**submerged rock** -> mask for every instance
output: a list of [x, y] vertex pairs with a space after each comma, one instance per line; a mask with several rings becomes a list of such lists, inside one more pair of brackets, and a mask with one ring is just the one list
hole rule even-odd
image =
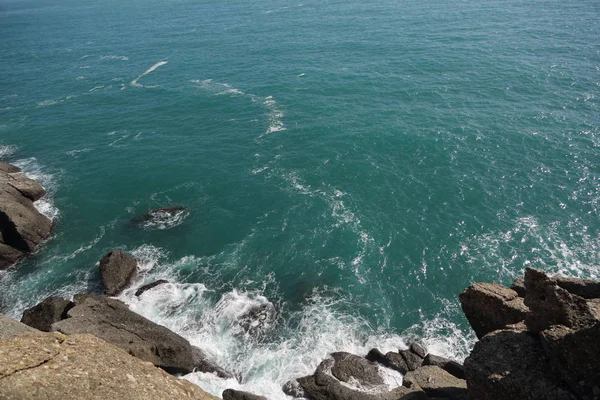
[[94, 400], [117, 399], [144, 400], [178, 400], [182, 399], [209, 400], [219, 400], [198, 387], [183, 379], [178, 379], [145, 362], [131, 356], [122, 350], [107, 343], [91, 335], [79, 335], [67, 336], [57, 333], [36, 333], [0, 341], [0, 399], [21, 399], [40, 400], [55, 399], [72, 400], [87, 399]]
[[143, 286], [137, 289], [136, 293], [135, 291], [135, 296], [139, 297], [140, 296], [145, 292], [163, 284], [169, 283], [169, 281], [162, 279]]
[[139, 224], [145, 227], [151, 228], [166, 229], [178, 225], [189, 213], [188, 208], [181, 206], [172, 206], [152, 210], [145, 214], [132, 218], [132, 222]]
[[120, 250], [115, 250], [104, 256], [100, 261], [100, 272], [103, 285], [105, 289], [105, 293], [109, 296], [117, 296], [126, 288], [131, 285], [132, 281], [137, 277], [137, 262], [134, 257]]
[[36, 251], [43, 242], [49, 237], [52, 227], [51, 220], [39, 212], [32, 203], [41, 198], [45, 193], [43, 187], [20, 172], [16, 167], [3, 163], [0, 169], [0, 269], [6, 269], [28, 254]]
[[208, 359], [205, 353], [201, 349], [192, 346], [192, 351], [194, 363], [194, 367], [193, 372], [197, 372], [212, 373], [221, 378], [226, 379], [233, 379], [235, 376], [230, 372], [222, 368], [212, 361]]
[[251, 336], [256, 336], [263, 333], [272, 328], [277, 317], [277, 311], [275, 307], [272, 303], [265, 303], [251, 308], [245, 313], [238, 318], [236, 322], [243, 332]]
[[72, 302], [58, 297], [48, 297], [42, 302], [24, 311], [21, 322], [38, 330], [48, 332], [50, 331], [54, 323], [67, 318], [67, 312], [76, 305]]

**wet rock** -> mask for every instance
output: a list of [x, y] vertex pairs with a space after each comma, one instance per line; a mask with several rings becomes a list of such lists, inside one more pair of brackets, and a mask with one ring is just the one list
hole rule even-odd
[[453, 400], [465, 400], [468, 398], [467, 385], [466, 381], [458, 378], [450, 374], [441, 368], [436, 366], [424, 366], [413, 371], [408, 372], [404, 378], [405, 384], [412, 385], [418, 385], [429, 397], [446, 397]]
[[417, 343], [412, 343], [409, 347], [409, 349], [410, 351], [418, 356], [423, 359], [426, 357], [427, 353], [426, 349]]
[[51, 399], [72, 400], [88, 399], [93, 400], [118, 399], [141, 400], [218, 400], [195, 385], [183, 379], [178, 379], [162, 371], [91, 335], [81, 335], [67, 336], [57, 333], [45, 333], [40, 332], [0, 341], [0, 398], [9, 399], [47, 400]]
[[232, 389], [226, 389], [222, 394], [223, 400], [267, 400], [267, 398], [263, 396], [256, 395], [248, 392], [240, 391]]
[[499, 285], [486, 283], [475, 283], [462, 292], [459, 297], [461, 305], [466, 317], [479, 339], [488, 333], [503, 328], [507, 325], [517, 323], [525, 319], [529, 313], [529, 309], [524, 304], [523, 298], [519, 297], [517, 292], [508, 288]]
[[423, 361], [423, 357], [422, 357], [409, 349], [410, 350], [400, 350], [399, 353], [404, 360], [407, 367], [408, 371], [413, 371], [420, 367], [422, 365]]
[[243, 315], [238, 318], [237, 323], [243, 332], [251, 336], [256, 336], [265, 332], [272, 328], [277, 316], [277, 312], [275, 306], [271, 303], [267, 303], [254, 307], [253, 307]]
[[526, 295], [524, 301], [531, 311], [525, 320], [527, 327], [533, 332], [538, 333], [549, 328], [553, 325], [562, 325], [567, 327], [576, 329], [588, 327], [594, 324], [597, 320], [588, 305], [585, 299], [576, 295], [572, 294], [558, 285], [555, 279], [549, 277], [541, 271], [532, 268], [528, 268], [525, 273], [525, 277]]
[[54, 323], [67, 318], [67, 312], [76, 305], [72, 302], [58, 297], [48, 297], [42, 302], [24, 311], [21, 322], [27, 325], [42, 331], [49, 332]]
[[187, 340], [164, 327], [156, 324], [149, 320], [129, 310], [125, 304], [118, 300], [102, 296], [88, 295], [76, 295], [74, 299], [76, 306], [68, 311], [68, 318], [53, 324], [51, 330], [70, 335], [88, 333], [92, 334], [126, 351], [130, 354], [143, 360], [149, 362], [170, 372], [179, 373], [188, 373], [193, 371], [196, 366], [191, 346]]
[[553, 374], [550, 362], [539, 341], [530, 333], [519, 331], [501, 330], [488, 334], [476, 343], [470, 355], [465, 361], [464, 365], [469, 394], [473, 400], [539, 399], [552, 400], [569, 400], [571, 395], [560, 382], [560, 377]]
[[162, 279], [143, 286], [137, 289], [136, 293], [135, 291], [135, 296], [140, 296], [145, 292], [158, 286], [164, 284], [169, 283], [169, 281]]
[[465, 379], [465, 375], [463, 366], [459, 363], [455, 361], [431, 354], [428, 354], [425, 358], [423, 362], [423, 366], [436, 366], [441, 368], [452, 375], [460, 379]]
[[178, 213], [186, 212], [188, 207], [178, 206], [172, 206], [152, 210], [145, 214], [134, 217], [132, 221], [136, 223], [141, 223], [151, 221], [156, 221], [161, 220], [167, 218], [171, 218]]
[[128, 287], [137, 276], [137, 262], [134, 257], [120, 250], [115, 250], [104, 256], [100, 261], [100, 272], [103, 285], [105, 289], [105, 293], [109, 296], [118, 296], [124, 289]]
[[192, 346], [192, 352], [193, 356], [194, 366], [193, 372], [197, 372], [212, 373], [221, 378], [226, 379], [233, 379], [234, 375], [230, 372], [219, 366], [214, 362], [208, 359], [205, 353], [200, 349]]
[[0, 313], [0, 339], [6, 339], [15, 336], [31, 333], [35, 333], [39, 331], [24, 324], [18, 321], [4, 315]]
[[379, 369], [376, 365], [364, 358], [353, 354], [342, 352], [337, 352], [330, 354], [334, 361], [331, 370], [332, 375], [342, 382], [348, 382], [353, 379], [363, 385], [380, 385], [384, 383], [383, 379], [379, 374]]

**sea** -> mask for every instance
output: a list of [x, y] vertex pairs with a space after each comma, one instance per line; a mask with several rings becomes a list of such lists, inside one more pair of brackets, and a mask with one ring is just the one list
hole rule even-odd
[[[574, 277], [600, 278], [600, 3], [596, 0], [245, 0], [0, 0], [0, 159], [15, 164], [49, 191], [35, 206], [55, 221], [52, 237], [37, 253], [0, 275], [0, 311], [15, 318], [46, 297], [102, 292], [97, 261], [112, 249], [123, 249], [139, 259], [139, 282], [119, 296], [133, 310], [187, 338], [239, 379], [222, 379], [207, 373], [193, 373], [183, 377], [217, 396], [227, 387], [249, 391], [277, 400], [286, 399], [280, 387], [288, 380], [310, 374], [331, 351], [347, 351], [363, 356], [374, 346], [385, 352], [419, 341], [432, 353], [462, 361], [477, 341], [461, 310], [457, 295], [471, 283], [483, 281], [509, 285], [529, 266]], [[131, 220], [153, 209], [171, 206], [187, 207], [167, 218], [137, 223]], [[241, 321], [257, 307], [268, 313], [250, 332]], [[160, 279], [170, 281], [136, 298], [135, 287]], [[402, 378], [390, 375], [389, 387], [398, 386]]]

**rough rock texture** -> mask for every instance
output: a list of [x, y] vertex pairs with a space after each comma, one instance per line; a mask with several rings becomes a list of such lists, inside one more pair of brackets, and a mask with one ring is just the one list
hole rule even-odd
[[52, 222], [35, 208], [33, 202], [45, 195], [45, 190], [38, 184], [8, 164], [3, 163], [0, 169], [0, 269], [5, 269], [11, 266], [20, 259], [29, 253], [36, 251], [39, 247], [51, 234]]
[[130, 285], [137, 275], [137, 262], [134, 257], [120, 250], [115, 250], [104, 256], [100, 261], [100, 272], [103, 285], [105, 289], [105, 293], [109, 296], [117, 296], [126, 288]]
[[573, 278], [556, 276], [552, 278], [554, 278], [558, 286], [566, 290], [570, 293], [586, 299], [600, 298], [600, 282], [592, 280]]
[[208, 359], [204, 352], [200, 349], [192, 346], [192, 354], [194, 362], [194, 372], [199, 372], [212, 373], [224, 379], [231, 379], [235, 377], [232, 373], [222, 368], [213, 362]]
[[403, 374], [416, 369], [422, 365], [424, 355], [426, 352], [420, 345], [412, 343], [409, 350], [400, 350], [398, 353], [394, 352], [389, 352], [385, 355], [375, 348], [370, 351], [365, 358], [372, 362], [376, 362], [386, 367], [398, 371]]
[[51, 330], [52, 324], [61, 320], [67, 318], [67, 312], [76, 305], [72, 302], [58, 297], [47, 297], [44, 301], [33, 307], [25, 310], [21, 319], [21, 322], [38, 330], [48, 332]]
[[429, 397], [445, 397], [454, 400], [463, 400], [468, 398], [467, 385], [466, 381], [462, 379], [458, 379], [441, 368], [436, 366], [424, 366], [413, 371], [408, 372], [404, 378], [404, 385], [418, 385]]
[[272, 328], [277, 317], [277, 312], [275, 306], [271, 303], [267, 303], [259, 306], [253, 307], [236, 321], [243, 333], [253, 337], [264, 333], [271, 328]]
[[35, 333], [39, 331], [4, 315], [0, 313], [0, 339], [4, 339], [24, 334], [31, 333]]
[[67, 336], [57, 333], [36, 333], [0, 341], [0, 398], [14, 400], [74, 400], [87, 399], [94, 400], [117, 399], [144, 400], [177, 400], [184, 399], [207, 400], [217, 400], [217, 398], [206, 393], [198, 387], [185, 380], [176, 378], [162, 371], [91, 335], [81, 335]]
[[21, 172], [21, 169], [11, 164], [3, 162], [0, 162], [0, 172], [11, 173]]
[[525, 297], [526, 291], [525, 285], [523, 277], [518, 277], [512, 284], [510, 288], [516, 292], [517, 292], [519, 297]]
[[163, 284], [169, 283], [169, 281], [162, 279], [149, 284], [139, 287], [135, 293], [135, 296], [140, 296], [145, 292]]
[[438, 356], [432, 354], [428, 354], [425, 358], [423, 362], [423, 366], [436, 366], [441, 368], [452, 375], [460, 379], [465, 379], [464, 367], [457, 362]]
[[187, 340], [164, 327], [156, 324], [149, 320], [129, 310], [125, 304], [117, 300], [101, 296], [89, 295], [75, 295], [76, 306], [68, 311], [68, 318], [53, 324], [51, 330], [70, 335], [75, 334], [90, 333], [114, 345], [123, 349], [132, 355], [162, 368], [170, 372], [188, 373], [194, 370], [195, 362], [191, 346]]
[[[331, 365], [331, 374], [340, 381], [344, 382], [348, 382], [352, 379], [365, 386], [372, 386], [384, 384], [383, 378], [379, 374], [379, 370], [378, 366], [364, 358], [349, 353], [341, 352], [331, 353], [333, 360], [333, 365]], [[329, 361], [327, 359], [324, 363]]]
[[232, 389], [226, 389], [222, 394], [223, 400], [267, 400], [267, 398], [263, 396], [256, 395], [248, 392], [240, 391]]
[[464, 364], [469, 393], [473, 399], [501, 400], [512, 399], [528, 399], [565, 400], [570, 398], [568, 393], [559, 383], [558, 377], [551, 373], [549, 360], [538, 340], [532, 335], [526, 332], [520, 332], [505, 330], [500, 330], [487, 335], [477, 343]]
[[486, 283], [475, 283], [466, 289], [459, 297], [461, 305], [466, 317], [479, 339], [490, 332], [501, 329], [510, 324], [517, 323], [525, 319], [529, 313], [529, 309], [525, 305], [522, 298], [513, 290], [499, 285]]

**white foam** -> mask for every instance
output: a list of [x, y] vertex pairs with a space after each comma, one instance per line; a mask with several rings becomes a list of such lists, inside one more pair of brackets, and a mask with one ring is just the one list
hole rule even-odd
[[264, 99], [264, 104], [269, 111], [268, 117], [270, 122], [269, 126], [263, 136], [278, 132], [284, 131], [287, 129], [284, 124], [282, 118], [283, 120], [284, 115], [283, 111], [279, 108], [277, 103], [272, 96], [269, 96]]
[[100, 57], [100, 60], [110, 59], [112, 60], [116, 60], [127, 61], [130, 59], [126, 56], [112, 55], [104, 55]]
[[37, 104], [41, 107], [45, 107], [49, 106], [54, 105], [60, 102], [60, 101], [49, 99], [51, 100], [46, 100], [38, 102]]
[[60, 213], [53, 200], [54, 193], [57, 187], [54, 175], [44, 171], [41, 165], [38, 163], [36, 158], [30, 158], [26, 159], [21, 159], [14, 162], [14, 165], [20, 168], [25, 175], [31, 179], [36, 181], [46, 189], [47, 193], [43, 198], [35, 202], [34, 205], [38, 211], [54, 221], [54, 220], [58, 218]]
[[183, 209], [172, 212], [157, 212], [153, 213], [152, 218], [145, 221], [140, 225], [145, 229], [152, 230], [163, 230], [170, 229], [177, 226], [181, 225], [184, 221], [190, 214], [188, 210]]
[[13, 155], [17, 150], [17, 146], [11, 145], [0, 145], [0, 160], [7, 158]]
[[71, 156], [77, 157], [79, 153], [84, 153], [92, 151], [93, 150], [89, 148], [86, 148], [82, 149], [77, 149], [66, 152], [66, 154], [70, 155]]
[[143, 85], [139, 84], [138, 81], [140, 79], [144, 76], [154, 71], [158, 68], [168, 63], [166, 62], [168, 61], [160, 61], [155, 64], [149, 68], [143, 73], [133, 80], [130, 83], [131, 86], [139, 87], [143, 87]]

